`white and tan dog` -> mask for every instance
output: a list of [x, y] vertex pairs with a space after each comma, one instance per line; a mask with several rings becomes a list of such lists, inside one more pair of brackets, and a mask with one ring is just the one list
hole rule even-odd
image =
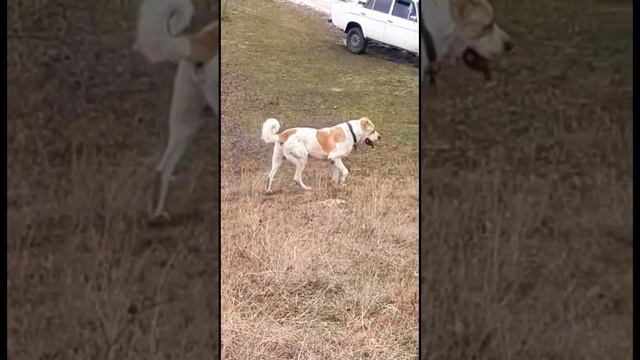
[[330, 127], [318, 129], [306, 127], [291, 128], [278, 133], [280, 126], [279, 120], [271, 118], [266, 120], [262, 125], [261, 138], [265, 143], [274, 143], [271, 170], [268, 175], [268, 181], [267, 192], [271, 192], [272, 184], [276, 174], [285, 159], [295, 166], [294, 181], [305, 190], [312, 189], [304, 184], [302, 178], [302, 173], [309, 157], [331, 161], [331, 180], [344, 183], [349, 172], [342, 160], [350, 154], [358, 145], [363, 143], [373, 147], [375, 142], [382, 138], [369, 118], [364, 117], [357, 120], [352, 120]]
[[461, 58], [467, 66], [485, 74], [485, 79], [490, 80], [489, 60], [503, 53], [511, 51], [514, 45], [510, 36], [495, 23], [493, 6], [487, 0], [421, 0], [420, 24], [421, 40], [426, 51], [427, 55], [422, 65], [423, 71], [428, 71], [432, 77], [442, 63], [446, 61], [454, 61]]
[[193, 17], [194, 9], [191, 0], [145, 0], [141, 6], [139, 14], [136, 43], [134, 48], [144, 54], [151, 63], [165, 61], [178, 62], [178, 68], [175, 76], [173, 93], [169, 115], [169, 138], [167, 147], [161, 160], [157, 166], [151, 199], [151, 217], [155, 219], [170, 217], [164, 209], [170, 181], [175, 168], [195, 134], [201, 126], [208, 110], [213, 111], [212, 119], [218, 119], [219, 111], [219, 30], [218, 21], [213, 21], [196, 33], [190, 34], [181, 34], [189, 25]]

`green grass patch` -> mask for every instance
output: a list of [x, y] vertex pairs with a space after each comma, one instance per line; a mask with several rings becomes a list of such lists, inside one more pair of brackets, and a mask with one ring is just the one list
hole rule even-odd
[[234, 121], [243, 121], [253, 130], [257, 131], [263, 120], [269, 117], [276, 117], [286, 126], [329, 126], [345, 120], [367, 116], [372, 119], [383, 135], [385, 143], [416, 159], [418, 155], [418, 126], [419, 108], [418, 69], [410, 64], [402, 64], [366, 54], [360, 56], [349, 53], [342, 44], [342, 34], [330, 25], [325, 17], [306, 9], [285, 3], [261, 0], [241, 0], [229, 3], [222, 25], [222, 53], [223, 77], [226, 66], [232, 66], [239, 74], [235, 91], [241, 100], [232, 109]]

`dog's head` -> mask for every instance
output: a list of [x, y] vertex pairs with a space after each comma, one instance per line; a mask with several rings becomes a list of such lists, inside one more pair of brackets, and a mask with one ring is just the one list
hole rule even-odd
[[491, 79], [491, 73], [489, 65], [490, 60], [499, 55], [512, 50], [514, 46], [512, 39], [505, 31], [496, 24], [494, 17], [494, 10], [488, 0], [424, 0], [420, 3], [422, 7], [421, 36], [424, 46], [426, 46], [428, 63], [423, 69], [424, 75], [429, 75], [431, 84], [435, 86], [435, 75], [438, 71], [442, 63], [448, 59], [462, 59], [465, 65], [471, 69], [483, 73], [486, 81]]
[[495, 23], [493, 6], [486, 0], [451, 0], [451, 5], [452, 17], [456, 27], [456, 40], [458, 43], [456, 47], [465, 51], [470, 49], [486, 60], [490, 60], [496, 56], [512, 50], [514, 46], [513, 42], [510, 36]]
[[364, 117], [359, 120], [360, 127], [362, 132], [361, 139], [364, 143], [372, 147], [373, 147], [376, 142], [381, 139], [381, 135], [379, 133], [376, 129], [374, 124], [369, 118]]

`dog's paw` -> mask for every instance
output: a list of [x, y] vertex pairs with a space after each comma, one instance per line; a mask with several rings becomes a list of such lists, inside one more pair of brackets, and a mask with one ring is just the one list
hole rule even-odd
[[489, 79], [490, 80], [486, 80], [484, 84], [486, 88], [490, 88], [488, 89], [495, 87], [497, 84], [497, 82], [493, 80]]
[[151, 215], [149, 219], [151, 223], [155, 223], [170, 222], [172, 219], [169, 213], [165, 211], [161, 211], [155, 213]]

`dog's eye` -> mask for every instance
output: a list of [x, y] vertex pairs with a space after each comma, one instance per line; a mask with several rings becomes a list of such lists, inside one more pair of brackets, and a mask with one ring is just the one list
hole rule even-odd
[[486, 33], [491, 32], [493, 30], [494, 24], [493, 22], [492, 22], [488, 24], [483, 28], [483, 32]]
[[198, 69], [202, 68], [204, 64], [202, 63], [204, 62], [196, 62], [195, 65], [196, 69]]

